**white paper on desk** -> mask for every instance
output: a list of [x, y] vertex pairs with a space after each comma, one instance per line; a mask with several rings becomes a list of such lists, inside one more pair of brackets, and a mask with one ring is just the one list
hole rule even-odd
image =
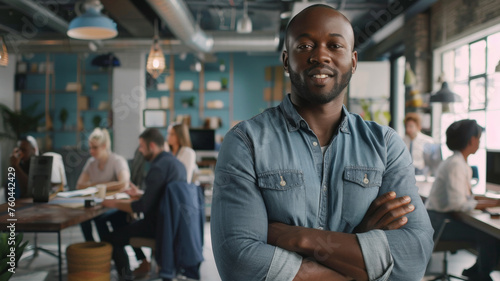
[[79, 196], [85, 196], [94, 194], [98, 191], [96, 187], [89, 187], [85, 189], [84, 189], [57, 193], [57, 196], [60, 197], [67, 198]]
[[130, 199], [130, 196], [126, 193], [122, 192], [118, 192], [120, 193], [117, 193], [113, 195], [106, 196], [105, 199]]
[[[57, 198], [52, 200], [51, 200], [47, 203], [50, 204], [55, 204], [60, 205], [64, 207], [75, 208], [79, 208], [84, 207], [85, 200], [90, 199], [88, 198]], [[92, 198], [95, 200], [96, 204], [101, 204], [103, 199], [97, 198]]]

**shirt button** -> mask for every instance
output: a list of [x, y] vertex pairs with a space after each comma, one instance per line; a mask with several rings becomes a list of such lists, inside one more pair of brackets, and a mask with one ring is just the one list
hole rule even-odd
[[318, 144], [315, 140], [313, 143], [313, 146], [317, 146]]
[[323, 191], [325, 191], [326, 193], [327, 187], [325, 184], [323, 187]]
[[323, 230], [325, 228], [321, 227], [318, 227], [318, 230]]

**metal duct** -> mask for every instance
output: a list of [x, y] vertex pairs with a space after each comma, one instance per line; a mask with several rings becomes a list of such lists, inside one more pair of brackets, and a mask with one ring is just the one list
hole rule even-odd
[[[276, 52], [279, 44], [279, 36], [273, 32], [253, 32], [249, 34], [238, 34], [234, 32], [213, 32], [209, 34], [214, 38], [214, 44], [211, 52]], [[16, 52], [24, 53], [31, 52], [89, 52], [89, 41], [82, 40], [60, 39], [58, 40], [25, 40], [17, 42], [14, 46], [11, 41], [6, 41], [7, 45], [16, 49]], [[99, 52], [147, 52], [151, 49], [152, 39], [113, 39], [102, 41], [98, 49]], [[160, 40], [164, 52], [170, 54], [179, 54], [185, 52], [188, 46], [179, 40]]]
[[37, 3], [40, 1], [25, 0], [7, 1], [9, 0], [0, 0], [1, 1], [17, 9], [25, 14], [32, 15], [34, 21], [36, 26], [40, 27], [46, 25], [53, 29], [62, 33], [66, 34], [69, 24], [63, 19], [58, 16], [53, 12], [44, 6]]
[[164, 22], [165, 21], [174, 35], [188, 46], [198, 51], [205, 52], [211, 52], [213, 47], [214, 41], [209, 35], [208, 37], [195, 22], [188, 8], [182, 0], [146, 0]]
[[272, 32], [254, 32], [247, 34], [241, 34], [233, 32], [215, 32], [210, 34], [213, 36], [214, 40], [213, 52], [275, 52], [278, 48], [280, 39], [278, 33]]
[[235, 32], [213, 32], [209, 34], [205, 33], [195, 22], [190, 11], [182, 0], [146, 0], [156, 12], [168, 25], [170, 29], [183, 43], [197, 51], [207, 53], [211, 52], [264, 51], [277, 51], [279, 44], [279, 38], [277, 33], [261, 32], [255, 32], [248, 34], [239, 34]]

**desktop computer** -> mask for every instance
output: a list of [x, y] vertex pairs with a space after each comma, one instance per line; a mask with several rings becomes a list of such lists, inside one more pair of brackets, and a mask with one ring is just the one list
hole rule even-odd
[[486, 152], [486, 191], [489, 192], [500, 193], [500, 151], [488, 150]]

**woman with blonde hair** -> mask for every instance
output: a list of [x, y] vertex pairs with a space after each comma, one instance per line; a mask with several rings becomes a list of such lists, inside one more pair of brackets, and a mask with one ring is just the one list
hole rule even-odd
[[89, 150], [92, 157], [88, 159], [77, 182], [77, 189], [81, 189], [98, 184], [106, 184], [106, 191], [116, 191], [124, 189], [128, 186], [130, 178], [130, 172], [127, 162], [124, 157], [111, 152], [111, 145], [109, 133], [106, 129], [96, 128], [89, 137]]
[[189, 183], [192, 181], [192, 177], [197, 168], [195, 151], [193, 150], [189, 133], [189, 129], [187, 125], [183, 123], [175, 123], [169, 126], [167, 137], [167, 143], [165, 149], [173, 154], [179, 161], [183, 163], [186, 169], [187, 173], [187, 180]]
[[[111, 142], [109, 133], [107, 129], [95, 128], [88, 138], [89, 146], [89, 151], [92, 157], [88, 159], [77, 182], [77, 189], [81, 189], [100, 184], [106, 184], [106, 191], [120, 191], [128, 188], [130, 180], [130, 171], [127, 162], [125, 158], [111, 151]], [[107, 223], [110, 222], [115, 230], [128, 223], [128, 214], [120, 211], [112, 209], [93, 219], [98, 233], [101, 239], [110, 234]], [[95, 241], [93, 235], [91, 219], [80, 224], [84, 237], [86, 241]], [[141, 249], [134, 249], [138, 260], [143, 260], [141, 266], [146, 268], [140, 271], [148, 271], [149, 265]], [[119, 211], [123, 214], [117, 216], [114, 214]]]

